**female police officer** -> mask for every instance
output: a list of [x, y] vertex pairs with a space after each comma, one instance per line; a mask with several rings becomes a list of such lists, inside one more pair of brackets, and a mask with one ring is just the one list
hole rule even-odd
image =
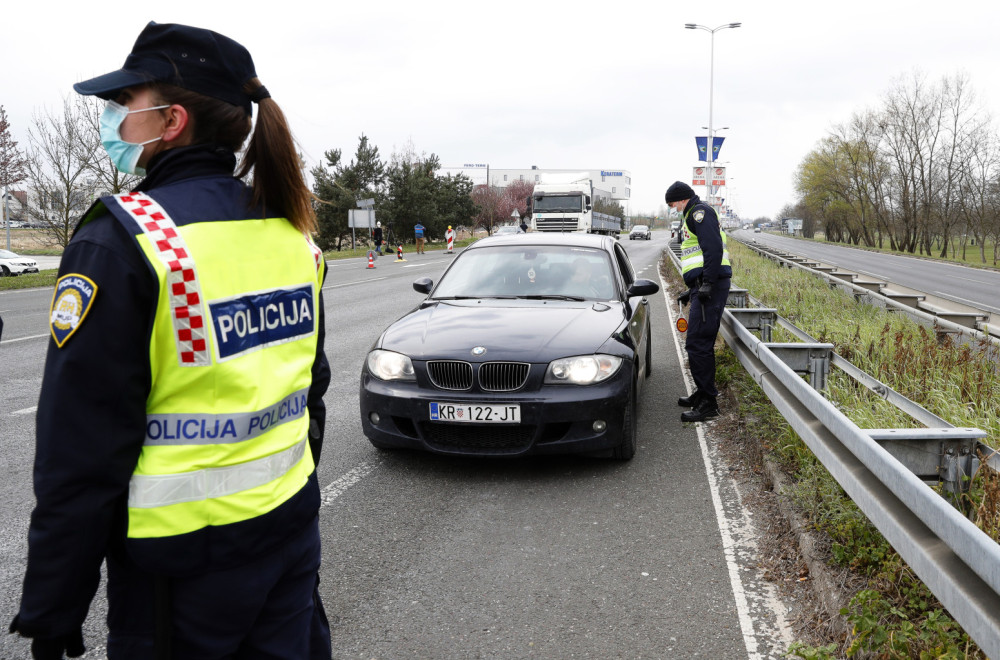
[[[106, 559], [108, 572], [108, 658], [330, 658], [329, 628], [317, 593], [320, 550], [316, 473], [325, 414], [322, 397], [328, 385], [321, 289], [326, 263], [307, 235], [316, 227], [311, 200], [283, 114], [257, 78], [251, 56], [242, 45], [220, 34], [188, 26], [148, 23], [120, 70], [74, 85], [77, 92], [109, 100], [101, 120], [102, 143], [119, 170], [146, 175], [134, 193], [103, 197], [84, 215], [63, 255], [51, 309], [51, 335], [37, 415], [36, 498], [29, 534], [28, 561], [20, 610], [10, 629], [31, 638], [35, 658], [75, 657], [83, 652], [81, 629]], [[259, 104], [256, 127], [237, 176], [235, 155], [251, 131], [251, 102]], [[253, 171], [252, 187], [240, 180]]]

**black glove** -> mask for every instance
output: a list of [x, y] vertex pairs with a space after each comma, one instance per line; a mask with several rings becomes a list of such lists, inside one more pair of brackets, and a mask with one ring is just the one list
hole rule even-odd
[[34, 660], [63, 660], [64, 655], [73, 658], [82, 656], [86, 650], [83, 644], [82, 630], [78, 629], [58, 637], [36, 638], [32, 639], [31, 652]]
[[685, 292], [678, 296], [677, 300], [683, 307], [689, 304], [691, 296], [691, 290], [686, 290]]
[[697, 293], [699, 299], [702, 303], [709, 301], [712, 295], [713, 285], [707, 282], [703, 282], [700, 286]]

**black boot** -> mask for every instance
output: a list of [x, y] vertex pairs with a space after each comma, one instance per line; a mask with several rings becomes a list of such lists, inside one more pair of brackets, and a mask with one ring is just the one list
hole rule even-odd
[[692, 408], [696, 407], [701, 399], [705, 396], [702, 391], [696, 389], [695, 392], [688, 396], [678, 398], [678, 405], [682, 407]]
[[696, 422], [703, 421], [719, 416], [719, 410], [716, 399], [713, 397], [706, 396], [700, 400], [694, 409], [681, 413], [681, 422]]

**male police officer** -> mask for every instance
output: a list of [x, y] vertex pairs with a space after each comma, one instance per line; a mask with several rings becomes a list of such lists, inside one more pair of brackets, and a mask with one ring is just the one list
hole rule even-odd
[[719, 414], [715, 384], [715, 364], [714, 345], [729, 292], [732, 270], [726, 245], [726, 237], [720, 226], [717, 215], [711, 207], [700, 200], [691, 187], [678, 180], [669, 186], [665, 195], [666, 204], [681, 213], [681, 263], [683, 279], [689, 290], [680, 300], [691, 302], [686, 344], [690, 367], [696, 387], [694, 394], [678, 399], [678, 406], [694, 408], [681, 414], [682, 421], [689, 422], [703, 421]]

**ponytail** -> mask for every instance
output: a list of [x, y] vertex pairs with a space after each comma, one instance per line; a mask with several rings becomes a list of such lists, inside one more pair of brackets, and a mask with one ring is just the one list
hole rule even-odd
[[[263, 208], [271, 208], [285, 217], [299, 230], [305, 233], [315, 233], [318, 227], [313, 204], [315, 198], [307, 186], [293, 138], [281, 109], [270, 97], [258, 78], [253, 77], [244, 85], [243, 90], [258, 106], [258, 117], [251, 140], [236, 174], [237, 178], [244, 179], [252, 172], [251, 196], [253, 205]], [[252, 122], [245, 110], [238, 106], [166, 83], [154, 82], [149, 84], [157, 98], [167, 104], [179, 104], [185, 107], [193, 118], [192, 144], [220, 144], [237, 153], [250, 133]]]
[[237, 173], [237, 177], [243, 178], [253, 171], [252, 197], [254, 204], [267, 205], [280, 210], [296, 228], [305, 233], [311, 233], [317, 231], [317, 222], [313, 205], [314, 197], [307, 185], [302, 170], [302, 165], [284, 115], [277, 103], [270, 97], [258, 78], [254, 77], [245, 84], [243, 89], [258, 105], [258, 118], [252, 136]]

